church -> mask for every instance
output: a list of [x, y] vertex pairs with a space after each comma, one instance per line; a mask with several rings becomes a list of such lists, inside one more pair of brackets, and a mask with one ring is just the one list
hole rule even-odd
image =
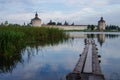
[[41, 27], [41, 21], [42, 21], [38, 16], [37, 12], [36, 11], [35, 18], [31, 19], [31, 24], [30, 22], [31, 26], [40, 27]]

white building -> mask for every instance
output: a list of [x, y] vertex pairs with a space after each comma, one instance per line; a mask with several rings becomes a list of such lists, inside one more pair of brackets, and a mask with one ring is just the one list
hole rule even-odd
[[38, 16], [37, 12], [36, 11], [35, 18], [31, 19], [31, 25], [36, 27], [40, 27], [41, 25], [41, 20]]

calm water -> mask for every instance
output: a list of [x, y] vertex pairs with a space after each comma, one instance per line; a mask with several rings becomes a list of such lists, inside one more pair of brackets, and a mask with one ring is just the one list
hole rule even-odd
[[[0, 66], [0, 80], [66, 80], [65, 78], [68, 73], [72, 72], [79, 58], [79, 54], [81, 54], [83, 50], [84, 46], [84, 38], [88, 37], [89, 38], [94, 38], [97, 44], [99, 54], [102, 56], [101, 59], [101, 65], [102, 71], [107, 80], [120, 80], [120, 40], [120, 33], [84, 33], [72, 32], [71, 34], [70, 32], [72, 38], [71, 38], [67, 41], [63, 43], [60, 43], [55, 45], [43, 46], [31, 47], [27, 46], [22, 52], [19, 58], [21, 59], [17, 60], [11, 60], [15, 63], [13, 65], [12, 61], [10, 64], [6, 62], [6, 65], [4, 66]], [[93, 35], [94, 34], [96, 35]]]

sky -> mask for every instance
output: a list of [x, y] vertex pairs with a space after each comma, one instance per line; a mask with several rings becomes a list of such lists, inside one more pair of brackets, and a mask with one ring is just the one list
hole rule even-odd
[[30, 23], [31, 19], [35, 17], [34, 16], [37, 10], [39, 16], [42, 20], [42, 23], [47, 23], [51, 20], [56, 22], [60, 22], [64, 23], [66, 21], [70, 23], [68, 24], [72, 24], [74, 22], [75, 24], [84, 25], [90, 24], [94, 24], [96, 25], [101, 16], [104, 17], [104, 21], [105, 20], [107, 25], [113, 24], [115, 25], [119, 25], [120, 27], [120, 0], [0, 0], [0, 23], [6, 21], [6, 20], [10, 23], [17, 23], [17, 24]]

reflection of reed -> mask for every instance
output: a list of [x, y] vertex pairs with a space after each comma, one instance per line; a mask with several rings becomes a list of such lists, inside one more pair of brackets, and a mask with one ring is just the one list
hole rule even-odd
[[5, 73], [12, 72], [15, 67], [16, 69], [16, 67], [18, 63], [22, 63], [22, 65], [24, 61], [23, 58], [24, 53], [27, 54], [27, 59], [29, 63], [31, 59], [31, 57], [32, 57], [37, 54], [39, 53], [37, 52], [41, 50], [41, 47], [47, 46], [58, 45], [59, 43], [63, 43], [67, 41], [67, 39], [57, 39], [55, 40], [51, 40], [39, 42], [34, 43], [30, 44], [28, 44], [26, 48], [17, 50], [17, 52], [15, 53], [11, 52], [7, 53], [1, 53], [0, 56], [0, 73]]
[[23, 63], [24, 62], [22, 58], [22, 55], [19, 53], [15, 54], [17, 55], [12, 55], [8, 56], [4, 55], [0, 55], [0, 73], [12, 72], [12, 71], [16, 66], [18, 62]]

